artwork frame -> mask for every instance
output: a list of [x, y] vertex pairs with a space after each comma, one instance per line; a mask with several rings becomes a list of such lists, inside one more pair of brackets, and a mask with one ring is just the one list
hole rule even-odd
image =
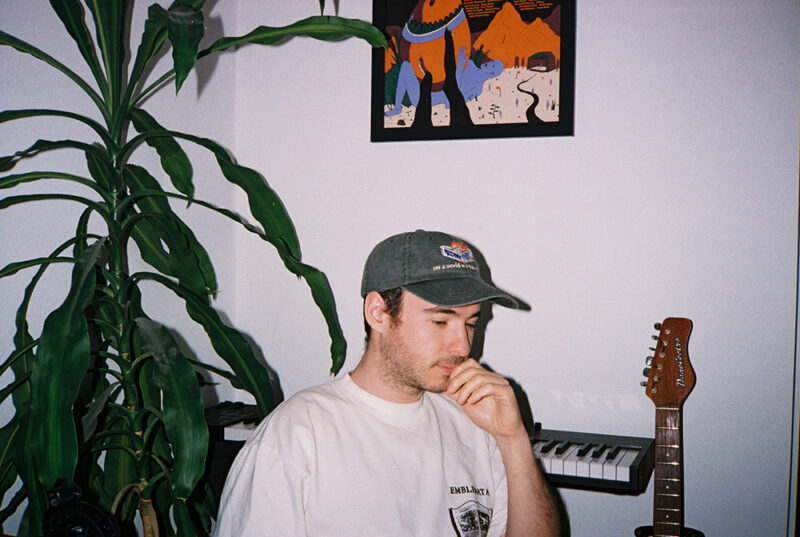
[[[371, 138], [372, 142], [548, 136], [572, 136], [574, 131], [575, 31], [575, 0], [373, 0], [373, 24], [386, 33], [390, 44], [389, 50], [372, 49]], [[534, 116], [529, 115], [530, 104], [534, 104]], [[514, 47], [502, 45], [514, 42]]]

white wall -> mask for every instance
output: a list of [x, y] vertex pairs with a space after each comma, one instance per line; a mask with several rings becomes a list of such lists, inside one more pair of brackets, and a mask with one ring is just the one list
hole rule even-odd
[[[513, 378], [527, 391], [536, 418], [547, 428], [652, 437], [654, 409], [639, 384], [654, 322], [668, 316], [687, 316], [695, 322], [689, 349], [698, 384], [685, 406], [686, 522], [712, 536], [785, 535], [793, 379], [798, 211], [798, 13], [797, 2], [676, 1], [577, 2], [576, 132], [574, 137], [373, 144], [369, 142], [370, 51], [353, 40], [330, 45], [296, 38], [277, 49], [245, 48], [237, 54], [236, 151], [240, 160], [261, 170], [282, 197], [294, 219], [307, 261], [324, 269], [331, 280], [350, 347], [347, 370], [358, 362], [363, 334], [358, 292], [362, 263], [373, 244], [392, 233], [421, 227], [449, 230], [475, 243], [489, 262], [495, 282], [534, 305], [529, 314], [495, 308], [485, 344], [484, 361]], [[267, 359], [278, 370], [286, 394], [327, 379], [326, 334], [303, 285], [282, 273], [272, 254], [246, 238], [240, 242], [237, 295], [236, 322], [262, 341]], [[580, 491], [562, 491], [575, 536], [631, 535], [634, 527], [652, 520], [652, 487], [636, 498]], [[269, 16], [277, 25], [312, 13], [315, 2], [272, 2]], [[240, 34], [267, 8], [260, 1], [242, 0], [238, 17]], [[371, 19], [371, 2], [366, 0], [341, 1], [340, 15]]]
[[[297, 228], [306, 261], [324, 270], [332, 283], [349, 346], [347, 371], [358, 362], [363, 334], [358, 292], [362, 263], [373, 244], [390, 234], [419, 227], [451, 231], [473, 242], [488, 260], [495, 282], [534, 305], [529, 313], [496, 309], [487, 331], [483, 361], [520, 383], [544, 428], [652, 437], [654, 408], [638, 385], [654, 322], [673, 315], [690, 317], [695, 325], [689, 348], [698, 383], [685, 407], [686, 523], [712, 535], [738, 537], [786, 535], [795, 330], [798, 199], [798, 5], [788, 0], [764, 3], [609, 0], [577, 3], [576, 131], [573, 137], [371, 144], [369, 140], [370, 50], [354, 39], [333, 44], [295, 38], [275, 48], [245, 47], [220, 59], [212, 82], [198, 95], [194, 74], [175, 103], [169, 90], [147, 106], [167, 116], [170, 125], [208, 136], [233, 149], [241, 163], [259, 169], [284, 200]], [[327, 332], [304, 284], [285, 272], [270, 247], [201, 213], [193, 216], [221, 274], [221, 308], [253, 339], [278, 373], [286, 395], [328, 379]], [[634, 527], [651, 522], [652, 487], [638, 498], [562, 489], [573, 537], [631, 536]], [[55, 87], [62, 106], [78, 99], [68, 86], [0, 48], [0, 109], [47, 105]], [[65, 214], [29, 210], [0, 213], [0, 265], [48, 252], [61, 239], [52, 233]], [[241, 35], [260, 22], [277, 26], [318, 12], [315, 0], [230, 1], [214, 4], [214, 15], [236, 6], [213, 24]], [[63, 55], [74, 54], [70, 40], [39, 29], [59, 27], [42, 3], [0, 2], [0, 28]], [[0, 155], [24, 147], [42, 135], [41, 126], [12, 131], [0, 128]], [[242, 201], [203, 164], [200, 194], [218, 201]], [[0, 357], [9, 354], [14, 305], [0, 309]], [[26, 278], [0, 280], [0, 304], [17, 304]], [[340, 1], [340, 15], [371, 19], [369, 0]], [[160, 294], [148, 298], [164, 321], [180, 316], [180, 307]], [[206, 357], [202, 334], [177, 324], [198, 354]], [[47, 138], [66, 136], [57, 125], [47, 125]], [[220, 388], [220, 399], [240, 396]]]

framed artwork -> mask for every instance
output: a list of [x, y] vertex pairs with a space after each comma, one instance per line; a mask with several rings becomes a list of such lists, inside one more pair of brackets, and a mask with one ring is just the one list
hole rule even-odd
[[373, 24], [388, 34], [389, 50], [372, 49], [371, 141], [389, 141], [573, 135], [574, 120], [575, 36], [575, 0], [373, 0]]

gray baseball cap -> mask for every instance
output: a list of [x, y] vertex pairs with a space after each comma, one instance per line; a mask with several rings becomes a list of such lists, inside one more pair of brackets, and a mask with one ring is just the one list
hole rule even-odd
[[365, 264], [360, 294], [364, 298], [370, 291], [381, 291], [401, 287], [426, 301], [439, 306], [452, 307], [475, 304], [489, 299], [504, 307], [519, 309], [519, 303], [510, 295], [485, 282], [480, 275], [479, 266], [466, 242], [446, 233], [418, 230], [392, 236], [379, 243], [369, 255]]

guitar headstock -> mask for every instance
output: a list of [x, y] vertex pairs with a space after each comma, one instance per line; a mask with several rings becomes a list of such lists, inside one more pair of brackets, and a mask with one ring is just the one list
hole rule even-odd
[[694, 386], [695, 382], [695, 375], [689, 360], [688, 351], [688, 341], [692, 326], [692, 320], [685, 318], [676, 318], [670, 317], [655, 325], [656, 329], [660, 331], [658, 336], [653, 336], [656, 342], [653, 356], [648, 357], [647, 367], [644, 373], [649, 379], [641, 384], [646, 385], [646, 392], [649, 398], [655, 403], [656, 407], [669, 407], [680, 408]]

